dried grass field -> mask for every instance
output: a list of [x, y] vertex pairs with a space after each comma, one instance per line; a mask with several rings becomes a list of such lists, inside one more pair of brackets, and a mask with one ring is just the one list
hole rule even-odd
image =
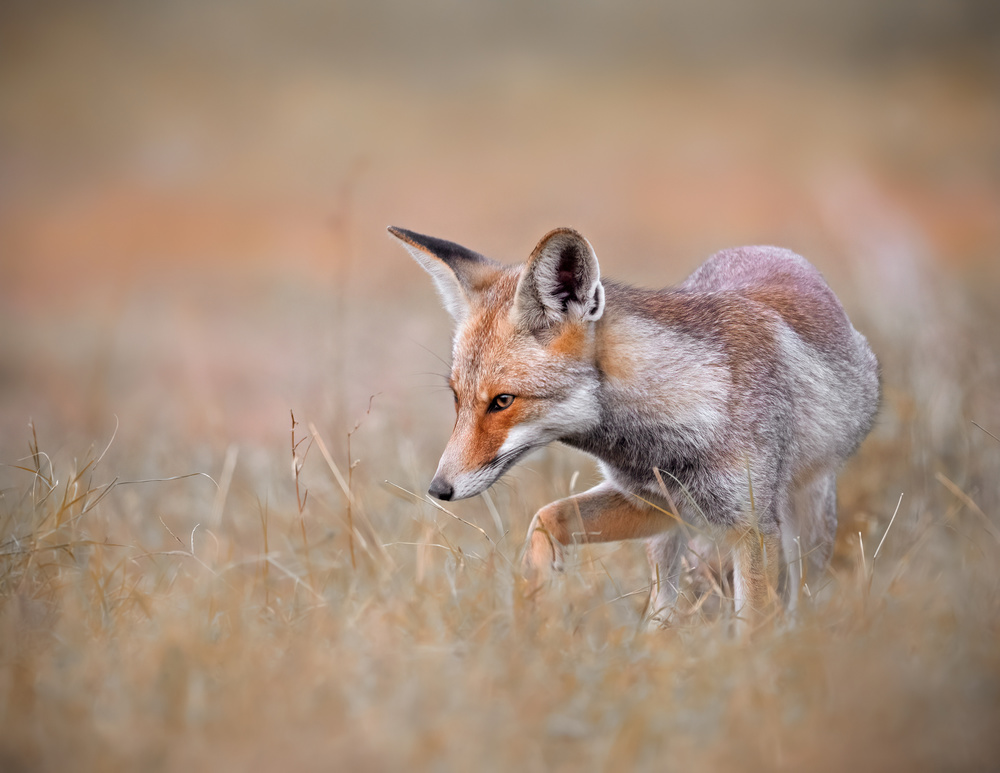
[[[440, 4], [426, 13], [386, 0], [369, 8], [298, 0], [289, 4], [7, 5], [0, 16], [0, 770], [129, 770], [426, 770], [987, 770], [1000, 768], [1000, 116], [996, 15], [986, 3], [848, 4], [836, 12], [805, 4], [781, 27], [791, 3], [768, 0], [759, 19], [721, 2], [721, 18], [682, 4], [574, 8]], [[518, 568], [527, 523], [539, 506], [596, 481], [594, 461], [561, 446], [533, 454], [486, 495], [440, 507], [423, 497], [454, 416], [446, 385], [450, 329], [427, 277], [384, 232], [392, 224], [456, 240], [502, 261], [521, 261], [547, 229], [570, 224], [589, 236], [606, 275], [650, 287], [676, 283], [717, 248], [775, 242], [804, 254], [821, 269], [882, 361], [885, 398], [874, 431], [839, 479], [840, 533], [833, 563], [801, 615], [734, 639], [718, 588], [693, 577], [685, 616], [670, 630], [648, 630], [644, 607], [650, 581], [641, 544], [580, 545], [546, 596], [525, 601]]]

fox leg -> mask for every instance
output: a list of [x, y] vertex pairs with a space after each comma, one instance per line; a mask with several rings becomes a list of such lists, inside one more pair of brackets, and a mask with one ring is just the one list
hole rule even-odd
[[669, 621], [677, 600], [682, 571], [682, 561], [688, 545], [687, 536], [680, 528], [651, 537], [647, 542], [647, 556], [652, 574], [649, 607], [648, 611], [650, 622], [657, 624], [665, 624]]
[[563, 547], [574, 542], [601, 542], [650, 537], [668, 529], [671, 524], [669, 520], [634, 497], [621, 491], [607, 481], [583, 493], [553, 502], [537, 512], [528, 528], [528, 542], [523, 561], [525, 574], [535, 589], [543, 585], [553, 570], [561, 570], [563, 565]]
[[825, 571], [833, 552], [837, 530], [836, 472], [834, 471], [819, 478], [808, 492], [808, 502], [806, 506], [810, 507], [809, 552], [807, 559], [807, 581], [811, 581], [815, 587]]
[[765, 613], [777, 598], [779, 571], [782, 561], [782, 542], [780, 534], [760, 531], [754, 527], [736, 535], [734, 550], [734, 598], [737, 617], [744, 624]]
[[783, 542], [788, 566], [785, 591], [782, 595], [786, 598], [789, 610], [795, 611], [801, 590], [809, 586], [816, 587], [825, 570], [834, 546], [837, 524], [836, 501], [836, 472], [829, 472], [818, 475], [797, 488], [793, 495], [790, 509], [782, 519]]

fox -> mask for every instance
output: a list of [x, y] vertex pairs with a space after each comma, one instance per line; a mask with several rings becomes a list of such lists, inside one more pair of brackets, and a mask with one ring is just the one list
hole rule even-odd
[[747, 246], [716, 252], [680, 284], [666, 289], [644, 289], [602, 278], [596, 252], [588, 240], [571, 228], [557, 228], [542, 237], [523, 265], [505, 265], [450, 241], [391, 226], [388, 230], [430, 276], [454, 325], [450, 379], [457, 419], [427, 493], [445, 502], [481, 494], [530, 452], [557, 441], [596, 457], [603, 480], [589, 490], [549, 503], [536, 512], [528, 527], [521, 568], [534, 594], [564, 567], [564, 550], [575, 543], [644, 539], [652, 576], [648, 605], [650, 619], [669, 626], [685, 561], [711, 540], [725, 552], [736, 620], [761, 620], [781, 608], [792, 610], [824, 571], [832, 553], [837, 527], [836, 478], [872, 428], [880, 401], [881, 377], [876, 356], [818, 270], [792, 250], [768, 246]]

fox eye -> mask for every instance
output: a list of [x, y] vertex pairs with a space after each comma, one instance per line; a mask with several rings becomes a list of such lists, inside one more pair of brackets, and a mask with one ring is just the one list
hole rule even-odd
[[496, 412], [501, 411], [509, 407], [513, 402], [516, 396], [509, 394], [501, 394], [494, 397], [489, 407], [488, 407], [487, 412]]

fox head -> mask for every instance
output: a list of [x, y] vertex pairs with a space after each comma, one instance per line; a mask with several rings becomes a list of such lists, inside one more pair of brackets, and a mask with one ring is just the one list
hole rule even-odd
[[455, 325], [450, 383], [455, 398], [456, 422], [428, 492], [443, 501], [472, 497], [486, 489], [527, 453], [552, 441], [586, 432], [599, 422], [599, 408], [595, 396], [599, 384], [595, 356], [595, 324], [604, 313], [604, 295], [597, 258], [589, 242], [572, 229], [557, 229], [544, 236], [523, 266], [505, 266], [454, 243], [390, 226], [389, 233], [401, 240], [416, 261], [429, 273]]

